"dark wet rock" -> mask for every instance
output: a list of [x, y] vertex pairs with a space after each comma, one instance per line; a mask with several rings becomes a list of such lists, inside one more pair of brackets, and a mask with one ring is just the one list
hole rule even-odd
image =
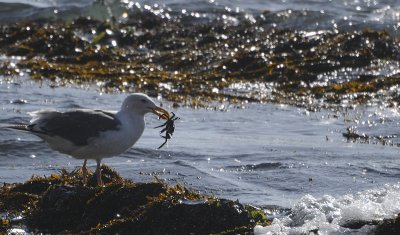
[[396, 234], [400, 234], [400, 214], [393, 219], [386, 219], [382, 221], [379, 222], [375, 228], [374, 233], [376, 235], [381, 235]]
[[84, 204], [93, 196], [95, 192], [86, 187], [81, 186], [75, 187], [76, 186], [59, 185], [55, 186], [51, 186], [43, 195], [36, 206], [27, 217], [27, 225], [34, 230], [38, 230], [45, 233], [56, 233], [81, 227], [82, 221], [82, 215], [85, 210]]
[[359, 229], [363, 227], [363, 226], [370, 225], [376, 225], [380, 222], [378, 221], [369, 221], [359, 220], [355, 220], [353, 221], [348, 221], [340, 226], [342, 227], [352, 229]]
[[37, 201], [38, 197], [34, 195], [28, 193], [20, 192], [14, 192], [7, 190], [7, 186], [3, 186], [2, 191], [0, 195], [0, 212], [7, 212], [11, 214], [16, 214], [29, 210], [32, 205]]
[[[0, 188], [0, 213], [23, 215], [22, 223], [31, 231], [38, 233], [81, 233], [128, 234], [134, 231], [139, 234], [233, 234], [237, 233], [250, 234], [256, 223], [266, 225], [268, 222], [263, 211], [254, 207], [245, 206], [237, 202], [201, 195], [178, 185], [172, 187], [158, 181], [149, 183], [136, 183], [123, 179], [114, 171], [103, 165], [102, 168], [104, 187], [95, 187], [94, 175], [90, 176], [88, 187], [82, 185], [79, 171], [68, 172], [63, 170], [58, 174], [47, 177], [35, 177], [23, 184], [7, 184]], [[6, 232], [10, 225], [4, 226], [0, 228]]]
[[356, 129], [353, 127], [349, 127], [346, 129], [347, 131], [346, 133], [342, 133], [343, 137], [344, 137], [349, 141], [355, 141], [357, 140], [368, 141], [369, 137], [369, 136], [364, 133], [360, 134], [358, 134]]
[[363, 227], [364, 226], [374, 226], [369, 234], [379, 235], [400, 234], [400, 214], [395, 217], [395, 218], [379, 220], [365, 221], [358, 221], [360, 220], [353, 221], [349, 221], [344, 224], [340, 225], [345, 228], [355, 229], [359, 229]]
[[9, 102], [13, 104], [22, 105], [28, 103], [28, 101], [23, 99], [14, 99], [16, 100], [12, 100]]
[[209, 203], [205, 202], [193, 204], [178, 203], [172, 206], [168, 203], [162, 202], [153, 203], [147, 210], [139, 214], [130, 220], [118, 220], [106, 227], [99, 229], [100, 232], [111, 233], [128, 233], [131, 231], [138, 231], [142, 234], [185, 234], [189, 233], [196, 234], [202, 234], [219, 233], [238, 230], [237, 231], [246, 230], [248, 234], [252, 229], [248, 227], [249, 223], [248, 220], [249, 216], [242, 205], [231, 201], [223, 201], [216, 203]]

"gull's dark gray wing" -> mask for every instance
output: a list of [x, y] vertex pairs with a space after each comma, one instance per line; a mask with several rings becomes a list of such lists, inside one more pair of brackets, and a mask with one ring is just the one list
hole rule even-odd
[[27, 126], [29, 130], [35, 133], [53, 136], [58, 136], [68, 140], [77, 145], [86, 145], [91, 137], [99, 136], [101, 132], [112, 130], [119, 130], [121, 123], [114, 114], [98, 110], [76, 110], [74, 111], [63, 112], [51, 111], [39, 112], [33, 115], [37, 116], [31, 125]]

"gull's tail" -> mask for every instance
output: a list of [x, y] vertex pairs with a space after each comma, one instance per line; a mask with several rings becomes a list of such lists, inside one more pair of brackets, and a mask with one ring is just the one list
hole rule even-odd
[[43, 131], [40, 129], [35, 128], [36, 124], [4, 124], [0, 123], [0, 129], [2, 128], [13, 129], [22, 131], [26, 131], [37, 135], [47, 135], [49, 134], [44, 131]]
[[0, 128], [14, 129], [18, 130], [27, 131], [31, 131], [30, 125], [26, 124], [10, 124], [0, 123]]

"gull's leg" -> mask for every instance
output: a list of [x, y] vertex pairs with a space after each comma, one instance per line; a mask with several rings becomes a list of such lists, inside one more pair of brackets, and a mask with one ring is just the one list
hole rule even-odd
[[101, 167], [100, 162], [101, 164], [101, 159], [96, 159], [97, 165], [96, 170], [97, 182], [98, 186], [103, 186], [103, 183], [101, 177]]
[[83, 185], [86, 185], [87, 183], [87, 174], [88, 172], [86, 167], [87, 159], [85, 159], [83, 165], [81, 169], [82, 169], [83, 179]]

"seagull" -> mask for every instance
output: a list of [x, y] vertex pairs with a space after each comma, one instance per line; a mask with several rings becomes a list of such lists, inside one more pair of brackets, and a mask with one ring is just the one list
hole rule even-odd
[[52, 110], [41, 110], [29, 113], [32, 118], [29, 124], [12, 124], [5, 127], [29, 132], [39, 137], [49, 144], [50, 148], [78, 159], [85, 159], [82, 167], [83, 179], [83, 183], [86, 184], [87, 178], [87, 171], [86, 164], [88, 159], [96, 159], [97, 165], [95, 173], [97, 178], [97, 185], [102, 186], [101, 172], [100, 165], [102, 159], [115, 156], [124, 152], [134, 145], [142, 135], [145, 127], [145, 114], [152, 112], [162, 119], [169, 119], [169, 112], [162, 108], [157, 106], [149, 96], [141, 93], [134, 93], [125, 98], [119, 111], [114, 114], [103, 110], [85, 109], [76, 109], [63, 112]]

